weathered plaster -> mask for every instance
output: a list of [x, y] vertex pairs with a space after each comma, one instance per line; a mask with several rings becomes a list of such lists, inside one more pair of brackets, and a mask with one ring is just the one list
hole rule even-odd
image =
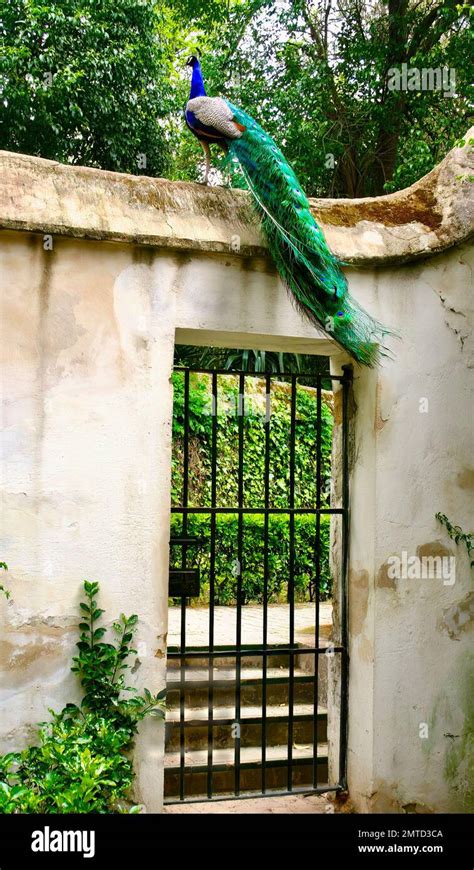
[[455, 640], [459, 640], [462, 632], [472, 631], [474, 628], [474, 592], [469, 592], [459, 601], [452, 604], [443, 610], [442, 615], [438, 621], [437, 627], [441, 632], [446, 632], [451, 639]]
[[[99, 579], [108, 619], [123, 611], [140, 615], [139, 663], [133, 678], [156, 691], [165, 685], [172, 394], [170, 381], [174, 341], [330, 353], [334, 372], [349, 360], [327, 338], [300, 319], [266, 258], [245, 194], [67, 167], [19, 155], [2, 155], [2, 166], [9, 171], [0, 195], [4, 232], [0, 254], [3, 435], [1, 559], [9, 563], [10, 602], [1, 599], [3, 688], [1, 752], [33, 739], [31, 724], [44, 719], [45, 711], [76, 698], [75, 680], [69, 671], [81, 580]], [[347, 269], [351, 292], [378, 318], [401, 333], [389, 342], [394, 357], [377, 372], [354, 366], [354, 383], [349, 405], [351, 488], [349, 600], [350, 656], [348, 779], [352, 800], [358, 810], [455, 809], [461, 804], [460, 789], [451, 788], [455, 763], [447, 758], [445, 733], [463, 734], [463, 715], [453, 725], [451, 712], [464, 691], [465, 671], [455, 669], [453, 655], [466, 655], [470, 641], [465, 604], [471, 587], [466, 554], [447, 539], [433, 515], [439, 510], [468, 530], [472, 495], [472, 425], [470, 368], [472, 364], [472, 256], [467, 244], [453, 246], [467, 236], [467, 184], [451, 178], [467, 160], [467, 151], [458, 149], [414, 191], [374, 201], [317, 203], [330, 242], [345, 259], [365, 263], [365, 269]], [[137, 798], [156, 811], [162, 803], [163, 726], [148, 721], [141, 730], [137, 748]], [[438, 581], [387, 580], [387, 559], [395, 553], [432, 554], [435, 546], [456, 554], [456, 582], [450, 587]], [[331, 768], [336, 771], [338, 724], [336, 704], [330, 714]], [[340, 445], [341, 401], [336, 387], [334, 402], [336, 424], [335, 451]], [[337, 656], [329, 662], [330, 696], [337, 697]], [[404, 267], [375, 269], [370, 262], [411, 259]], [[340, 603], [336, 597], [333, 640], [340, 638]], [[241, 236], [240, 254], [230, 249], [232, 230]], [[340, 549], [340, 523], [332, 528], [333, 550]], [[44, 250], [42, 233], [53, 233], [53, 250]], [[419, 735], [420, 722], [429, 725], [429, 745]], [[340, 499], [340, 480], [334, 481], [334, 500]], [[420, 398], [428, 401], [427, 413], [420, 413]]]
[[[186, 251], [225, 252], [235, 251], [238, 244], [240, 256], [254, 257], [265, 253], [265, 245], [246, 192], [183, 182], [125, 175], [82, 167], [72, 167], [30, 156], [0, 151], [0, 227], [103, 240], [123, 241]], [[346, 263], [365, 265], [369, 263], [401, 263], [442, 251], [468, 238], [472, 230], [473, 210], [468, 177], [472, 172], [472, 150], [467, 143], [474, 134], [474, 128], [466, 134], [464, 147], [453, 149], [435, 169], [408, 189], [382, 197], [351, 200], [311, 200], [313, 212], [323, 228], [332, 250]], [[255, 272], [254, 260], [250, 269]]]
[[[464, 809], [461, 790], [450, 787], [445, 733], [462, 733], [451, 729], [452, 714], [468, 684], [465, 670], [452, 665], [458, 653], [468, 658], [472, 635], [472, 580], [466, 549], [453, 543], [434, 517], [439, 510], [467, 531], [472, 528], [472, 493], [469, 486], [474, 424], [472, 409], [472, 254], [464, 247], [448, 255], [400, 270], [350, 275], [353, 291], [363, 303], [401, 330], [401, 341], [393, 346], [395, 360], [384, 364], [378, 373], [357, 369], [354, 377], [356, 460], [351, 477], [350, 608], [351, 644], [348, 775], [351, 798], [359, 809], [397, 812], [428, 808], [434, 811]], [[456, 577], [451, 586], [438, 579], [414, 580], [388, 577], [388, 558], [405, 550], [411, 557], [456, 556]], [[463, 342], [447, 323], [441, 296], [457, 300], [456, 309], [462, 312], [465, 336]], [[370, 647], [374, 649], [373, 666], [367, 668]], [[428, 724], [428, 737], [423, 737], [423, 722]], [[437, 701], [442, 685], [444, 702]]]

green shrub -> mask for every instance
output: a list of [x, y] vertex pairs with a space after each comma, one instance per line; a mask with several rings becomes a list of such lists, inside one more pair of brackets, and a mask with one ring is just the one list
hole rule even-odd
[[125, 684], [125, 672], [130, 668], [129, 657], [137, 653], [131, 646], [138, 617], [122, 615], [113, 625], [115, 644], [102, 641], [107, 629], [96, 625], [103, 612], [97, 605], [98, 584], [85, 582], [86, 601], [81, 603], [80, 639], [77, 645], [79, 651], [73, 662], [72, 670], [78, 674], [84, 693], [81, 707], [69, 703], [60, 713], [51, 712], [53, 721], [39, 725], [39, 744], [0, 757], [0, 813], [89, 813], [136, 812], [138, 807], [128, 807], [129, 793], [133, 778], [131, 752], [138, 723], [149, 715], [164, 717], [163, 705], [164, 691], [155, 696], [146, 688], [141, 696]]
[[[238, 552], [238, 517], [234, 514], [221, 514], [216, 517], [215, 572], [214, 603], [220, 605], [236, 604]], [[264, 594], [264, 519], [262, 515], [244, 515], [243, 526], [242, 578], [242, 604], [262, 603]], [[287, 600], [290, 571], [290, 523], [288, 515], [273, 514], [268, 517], [268, 599], [271, 604]], [[315, 516], [296, 514], [294, 524], [294, 567], [295, 601], [307, 601], [313, 596], [315, 579]], [[210, 567], [210, 544], [211, 520], [209, 515], [189, 514], [187, 532], [203, 540], [199, 546], [188, 547], [187, 565], [200, 568], [201, 582], [201, 595], [195, 603], [204, 604], [209, 603]], [[323, 600], [330, 596], [332, 588], [329, 560], [330, 516], [321, 516], [320, 539], [321, 543], [320, 562], [321, 568], [320, 595]], [[171, 535], [178, 536], [183, 532], [181, 516], [173, 514], [171, 524]], [[180, 568], [181, 548], [175, 546], [172, 550], [172, 567]]]

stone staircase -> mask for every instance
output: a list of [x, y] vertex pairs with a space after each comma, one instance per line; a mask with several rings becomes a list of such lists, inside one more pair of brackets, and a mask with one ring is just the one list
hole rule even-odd
[[[185, 741], [185, 798], [207, 797], [208, 759], [208, 712], [209, 682], [208, 659], [204, 657], [189, 657], [184, 659]], [[266, 790], [288, 790], [288, 744], [289, 656], [279, 652], [276, 644], [268, 657], [266, 688]], [[222, 796], [234, 793], [235, 782], [235, 740], [234, 736], [236, 683], [235, 657], [215, 657], [213, 689], [213, 794]], [[253, 653], [249, 644], [241, 664], [240, 792], [262, 792], [262, 656]], [[314, 678], [308, 670], [308, 657], [303, 648], [301, 656], [295, 656], [293, 695], [292, 785], [296, 790], [313, 785], [313, 758]], [[167, 677], [166, 745], [165, 764], [165, 802], [180, 799], [180, 659], [169, 658]], [[317, 719], [318, 758], [318, 785], [327, 784], [327, 713], [322, 706], [320, 692]]]

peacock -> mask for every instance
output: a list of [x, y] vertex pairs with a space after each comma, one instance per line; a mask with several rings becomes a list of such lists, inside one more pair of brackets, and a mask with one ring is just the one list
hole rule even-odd
[[316, 327], [322, 327], [359, 363], [373, 367], [385, 353], [383, 338], [391, 332], [367, 313], [348, 292], [347, 281], [341, 269], [341, 263], [331, 252], [320, 228], [312, 215], [309, 203], [294, 172], [273, 140], [251, 116], [222, 97], [207, 97], [199, 58], [193, 55], [186, 63], [192, 68], [190, 96], [185, 109], [186, 124], [202, 145], [206, 158], [205, 181], [207, 185], [211, 162], [210, 144], [215, 143], [226, 153], [228, 162], [237, 159], [262, 223], [269, 249], [279, 274], [302, 314]]

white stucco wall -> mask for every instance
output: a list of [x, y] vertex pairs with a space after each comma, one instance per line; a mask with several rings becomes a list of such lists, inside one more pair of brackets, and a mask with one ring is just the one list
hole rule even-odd
[[[53, 236], [53, 250], [44, 250], [43, 235], [20, 229], [3, 233], [0, 251], [3, 450], [0, 556], [11, 568], [5, 580], [13, 595], [9, 602], [0, 597], [2, 686], [0, 752], [23, 745], [32, 736], [31, 725], [43, 719], [46, 709], [74, 699], [75, 681], [69, 671], [82, 579], [100, 580], [102, 603], [110, 620], [122, 611], [140, 616], [138, 683], [156, 691], [164, 686], [167, 615], [171, 394], [170, 379], [174, 341], [332, 353], [335, 371], [347, 359], [299, 318], [265, 256], [182, 250]], [[351, 642], [348, 779], [352, 799], [358, 810], [400, 811], [404, 808], [467, 809], [465, 729], [468, 721], [468, 668], [473, 624], [467, 598], [472, 588], [466, 553], [448, 538], [433, 516], [439, 510], [468, 531], [472, 528], [473, 467], [472, 370], [472, 253], [465, 244], [415, 264], [348, 271], [351, 290], [373, 315], [401, 332], [401, 340], [389, 340], [395, 357], [376, 372], [354, 368], [354, 408], [351, 414], [351, 526], [349, 591]], [[449, 587], [436, 580], [390, 582], [384, 565], [391, 554], [434, 552], [441, 547], [456, 555], [456, 582]], [[142, 728], [137, 750], [137, 796], [151, 811], [161, 808], [164, 727], [151, 721]], [[421, 398], [428, 398], [428, 414], [419, 413]], [[428, 737], [419, 737], [421, 723], [428, 723]]]
[[[2, 685], [1, 752], [23, 745], [34, 733], [33, 724], [43, 719], [48, 706], [58, 709], [77, 695], [70, 665], [76, 639], [77, 609], [83, 579], [100, 581], [102, 602], [111, 621], [120, 611], [140, 616], [138, 684], [156, 691], [164, 687], [167, 617], [170, 451], [172, 398], [170, 380], [176, 329], [219, 330], [247, 333], [276, 341], [283, 332], [288, 341], [316, 343], [309, 327], [301, 322], [269, 265], [242, 263], [231, 258], [195, 257], [105, 243], [57, 239], [45, 251], [43, 236], [24, 233], [4, 233], [0, 250], [1, 315], [1, 394], [3, 399], [1, 557], [10, 567], [5, 583], [13, 595], [8, 603], [0, 596]], [[143, 725], [137, 749], [138, 797], [154, 810], [160, 807], [164, 728], [154, 720]], [[320, 340], [322, 349], [329, 347], [326, 336]]]
[[[472, 811], [473, 736], [472, 732], [473, 638], [474, 599], [467, 550], [451, 541], [434, 516], [439, 510], [466, 531], [473, 530], [474, 469], [472, 460], [474, 440], [473, 381], [473, 256], [465, 247], [420, 265], [350, 276], [355, 295], [385, 322], [401, 330], [401, 340], [393, 344], [395, 361], [385, 363], [380, 372], [358, 371], [353, 384], [357, 409], [354, 417], [355, 439], [351, 492], [350, 624], [351, 630], [350, 733], [348, 768], [351, 795], [359, 807], [381, 811], [418, 810]], [[405, 550], [408, 555], [455, 555], [456, 581], [448, 586], [441, 579], [390, 579], [386, 559]]]

